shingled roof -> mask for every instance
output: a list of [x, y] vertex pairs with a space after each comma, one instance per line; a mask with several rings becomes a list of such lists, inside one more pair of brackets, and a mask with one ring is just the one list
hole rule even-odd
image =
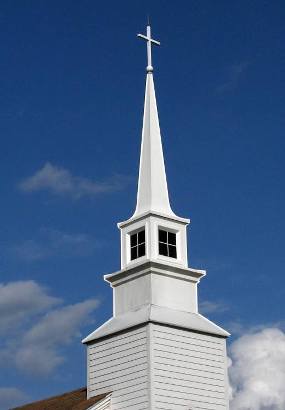
[[84, 387], [64, 394], [28, 404], [12, 409], [10, 410], [86, 410], [94, 404], [106, 397], [106, 394], [96, 396], [91, 398], [87, 400], [87, 391], [86, 387]]

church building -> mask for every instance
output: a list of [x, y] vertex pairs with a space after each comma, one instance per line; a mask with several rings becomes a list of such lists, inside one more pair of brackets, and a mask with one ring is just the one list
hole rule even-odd
[[56, 409], [91, 410], [229, 410], [226, 343], [229, 333], [201, 315], [198, 310], [197, 285], [206, 274], [204, 270], [193, 269], [188, 266], [187, 251], [187, 230], [190, 220], [176, 215], [170, 205], [153, 77], [152, 46], [161, 44], [151, 38], [151, 29], [148, 24], [146, 35], [137, 35], [147, 43], [146, 84], [136, 210], [129, 219], [118, 224], [121, 234], [121, 267], [119, 271], [103, 276], [113, 290], [113, 317], [82, 340], [87, 350], [87, 387], [70, 393], [20, 407], [19, 409], [34, 410]]

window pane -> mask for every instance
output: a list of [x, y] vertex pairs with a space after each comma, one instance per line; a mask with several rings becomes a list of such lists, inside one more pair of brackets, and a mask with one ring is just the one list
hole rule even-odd
[[172, 245], [176, 245], [176, 234], [171, 232], [168, 232], [168, 243]]
[[145, 254], [145, 244], [142, 244], [138, 246], [138, 257], [144, 256]]
[[145, 243], [145, 230], [141, 230], [143, 231], [139, 231], [138, 234], [138, 243], [140, 244]]
[[176, 258], [177, 258], [176, 246], [170, 245], [169, 246], [169, 257]]
[[168, 254], [167, 245], [163, 243], [160, 242], [159, 245], [159, 254], [161, 255], [168, 256]]
[[159, 242], [162, 242], [167, 243], [167, 231], [161, 230], [159, 230]]
[[133, 247], [132, 249], [131, 247], [131, 260], [133, 260], [137, 258], [137, 247]]
[[133, 234], [132, 234], [130, 238], [130, 242], [131, 246], [132, 247], [137, 245], [137, 233]]

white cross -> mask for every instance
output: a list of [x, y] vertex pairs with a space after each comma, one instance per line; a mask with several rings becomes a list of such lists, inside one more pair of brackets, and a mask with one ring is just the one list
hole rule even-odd
[[150, 25], [147, 25], [147, 35], [139, 34], [137, 36], [147, 41], [147, 60], [148, 58], [147, 72], [151, 72], [153, 71], [152, 60], [151, 50], [152, 44], [156, 45], [160, 45], [160, 42], [155, 40], [151, 38], [151, 29]]

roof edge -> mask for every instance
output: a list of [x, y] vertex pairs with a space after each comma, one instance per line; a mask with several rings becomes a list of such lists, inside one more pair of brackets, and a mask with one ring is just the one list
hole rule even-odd
[[192, 331], [223, 337], [227, 337], [231, 334], [225, 330], [198, 313], [193, 313], [184, 311], [180, 311], [154, 305], [148, 304], [134, 311], [126, 313], [110, 319], [82, 340], [82, 344], [88, 344], [94, 341], [129, 329], [141, 325], [151, 322], [163, 325], [171, 326]]

